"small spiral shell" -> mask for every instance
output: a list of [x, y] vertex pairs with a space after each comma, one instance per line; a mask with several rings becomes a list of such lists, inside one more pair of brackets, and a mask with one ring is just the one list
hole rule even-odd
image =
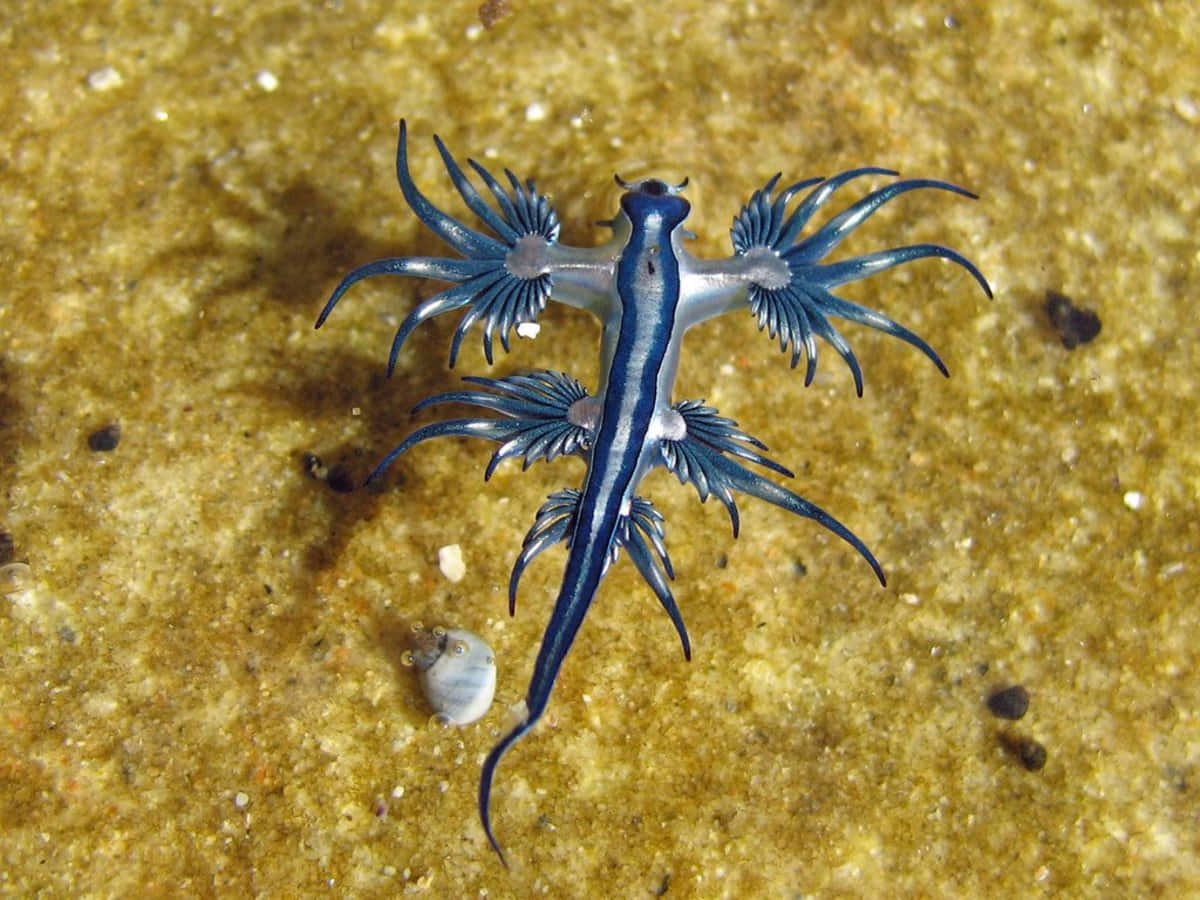
[[419, 625], [414, 627], [413, 649], [405, 656], [405, 660], [418, 668], [421, 687], [437, 718], [446, 724], [467, 725], [482, 717], [490, 707], [493, 700], [497, 679], [494, 651], [481, 637], [467, 630], [436, 627], [427, 631]]

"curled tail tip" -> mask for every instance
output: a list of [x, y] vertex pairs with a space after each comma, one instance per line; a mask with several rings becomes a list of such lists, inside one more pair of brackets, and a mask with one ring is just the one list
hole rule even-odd
[[520, 722], [492, 748], [484, 762], [481, 774], [478, 801], [481, 824], [490, 845], [506, 869], [509, 868], [503, 849], [494, 833], [490, 813], [490, 799], [496, 770], [501, 759], [509, 748], [529, 731], [536, 721], [537, 716], [529, 716]]
[[490, 821], [485, 821], [484, 826], [485, 834], [492, 849], [498, 857], [501, 864], [506, 870], [510, 869], [509, 863], [502, 847], [495, 836], [491, 828]]
[[508, 864], [501, 846], [493, 830], [490, 813], [490, 797], [494, 767], [493, 757], [496, 751], [494, 749], [485, 763], [480, 785], [479, 800], [479, 810], [481, 824], [488, 842], [504, 867], [508, 869]]

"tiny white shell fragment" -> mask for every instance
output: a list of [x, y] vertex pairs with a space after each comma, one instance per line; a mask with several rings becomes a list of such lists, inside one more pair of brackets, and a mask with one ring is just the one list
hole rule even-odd
[[411, 661], [418, 668], [421, 687], [437, 718], [446, 724], [467, 725], [481, 718], [489, 709], [493, 701], [497, 679], [494, 651], [481, 637], [467, 630], [436, 627], [429, 631], [415, 627]]

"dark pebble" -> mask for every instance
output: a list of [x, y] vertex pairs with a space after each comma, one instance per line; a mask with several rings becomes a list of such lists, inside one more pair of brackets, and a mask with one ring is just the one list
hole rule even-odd
[[514, 10], [509, 0], [486, 0], [478, 7], [478, 14], [481, 22], [485, 28], [491, 28], [504, 18], [512, 14]]
[[13, 560], [15, 553], [15, 544], [13, 536], [6, 531], [0, 530], [0, 565], [7, 564]]
[[1072, 349], [1081, 344], [1089, 343], [1097, 337], [1101, 330], [1101, 320], [1095, 312], [1075, 305], [1070, 297], [1050, 289], [1046, 293], [1045, 309], [1064, 346], [1068, 349]]
[[1031, 738], [1011, 733], [1001, 733], [999, 737], [999, 741], [1006, 751], [1018, 760], [1025, 769], [1031, 772], [1041, 771], [1047, 762], [1047, 749], [1039, 742]]
[[328, 486], [337, 493], [349, 493], [354, 491], [356, 486], [355, 482], [347, 468], [341, 465], [335, 465], [328, 470], [327, 481]]
[[1035, 772], [1043, 769], [1047, 761], [1047, 749], [1039, 742], [1030, 738], [1025, 738], [1017, 741], [1013, 750], [1022, 764], [1028, 771]]
[[1030, 699], [1028, 691], [1021, 685], [1017, 685], [995, 691], [987, 698], [987, 705], [992, 714], [997, 717], [1014, 721], [1022, 718], [1028, 710]]
[[92, 433], [88, 438], [88, 447], [95, 452], [110, 452], [116, 449], [120, 441], [121, 431], [119, 424], [114, 423], [105, 426]]

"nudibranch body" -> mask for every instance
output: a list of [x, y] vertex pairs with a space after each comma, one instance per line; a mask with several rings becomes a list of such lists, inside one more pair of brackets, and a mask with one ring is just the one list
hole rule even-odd
[[[763, 454], [766, 446], [699, 401], [671, 402], [683, 337], [689, 328], [725, 313], [748, 310], [791, 357], [792, 366], [806, 358], [806, 386], [816, 373], [818, 336], [834, 347], [850, 368], [859, 395], [864, 382], [857, 358], [830, 318], [837, 317], [872, 327], [917, 347], [946, 375], [942, 360], [922, 338], [882, 313], [838, 297], [832, 290], [909, 261], [936, 256], [959, 264], [991, 295], [990, 287], [976, 266], [958, 252], [936, 244], [914, 244], [827, 263], [822, 260], [883, 204], [908, 191], [929, 188], [975, 197], [960, 186], [929, 179], [899, 179], [869, 193], [804, 237], [802, 233], [811, 218], [839, 188], [862, 176], [896, 176], [890, 169], [862, 168], [793, 184], [776, 194], [779, 174], [752, 195], [732, 224], [733, 255], [715, 260], [695, 258], [684, 247], [689, 204], [679, 186], [655, 179], [619, 183], [624, 190], [608, 243], [590, 249], [559, 244], [559, 218], [546, 197], [507, 170], [508, 188], [475, 161], [467, 161], [496, 201], [491, 207], [436, 136], [445, 167], [465, 203], [495, 236], [470, 227], [435, 207], [417, 188], [408, 169], [406, 126], [401, 122], [396, 168], [402, 193], [417, 216], [462, 257], [396, 257], [368, 263], [344, 277], [316, 321], [319, 328], [348, 288], [368, 276], [396, 275], [445, 281], [452, 286], [419, 304], [402, 322], [392, 343], [389, 374], [408, 335], [423, 321], [450, 311], [466, 310], [453, 338], [449, 363], [454, 366], [463, 337], [475, 323], [482, 323], [485, 356], [491, 364], [495, 336], [507, 350], [512, 329], [536, 321], [549, 299], [590, 311], [602, 322], [599, 387], [591, 394], [565, 373], [541, 371], [495, 379], [466, 378], [475, 387], [425, 399], [417, 408], [454, 402], [498, 414], [440, 421], [417, 429], [382, 461], [370, 478], [378, 477], [397, 457], [429, 438], [450, 435], [482, 437], [498, 443], [484, 477], [506, 458], [522, 457], [524, 465], [576, 453], [588, 464], [582, 487], [553, 493], [539, 511], [514, 565], [508, 593], [512, 611], [522, 571], [541, 551], [563, 540], [569, 545], [564, 575], [526, 693], [526, 716], [492, 749], [483, 766], [479, 795], [480, 816], [487, 838], [503, 859], [490, 819], [490, 796], [496, 768], [504, 754], [535, 726], [546, 710], [556, 678], [606, 573], [624, 549], [671, 618], [689, 660], [692, 648], [669, 584], [675, 575], [665, 545], [662, 516], [636, 492], [644, 475], [660, 465], [694, 487], [702, 501], [714, 495], [729, 512], [735, 538], [740, 527], [734, 492], [745, 493], [817, 522], [857, 549], [884, 584], [883, 569], [863, 543], [832, 515], [746, 466], [748, 462], [790, 478], [792, 473]], [[807, 192], [790, 212], [791, 200]]]

